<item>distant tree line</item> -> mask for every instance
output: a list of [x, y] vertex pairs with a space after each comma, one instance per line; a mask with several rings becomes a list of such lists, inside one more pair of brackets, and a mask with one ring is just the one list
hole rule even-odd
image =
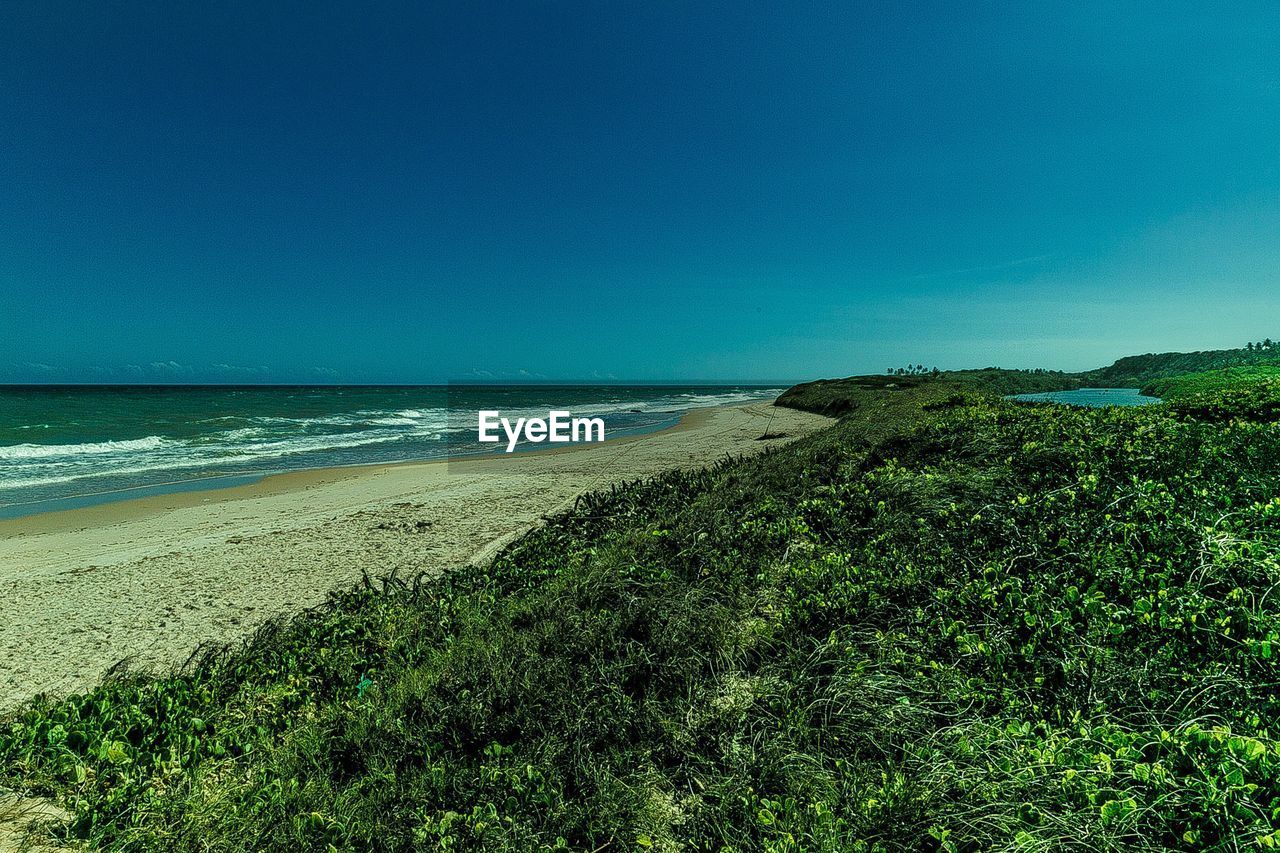
[[1277, 343], [1272, 341], [1269, 337], [1259, 342], [1251, 342], [1247, 343], [1245, 349], [1250, 352], [1259, 352], [1272, 351], [1277, 348]]
[[[927, 376], [934, 377], [939, 376], [943, 373], [938, 367], [927, 368], [922, 364], [909, 365], [905, 367], [891, 367], [886, 370], [888, 375], [897, 376]], [[1064, 371], [1040, 368], [1032, 369], [1017, 369], [1012, 372], [1025, 374], [1044, 375], [1065, 375]], [[1003, 371], [998, 367], [985, 367], [983, 371]]]
[[936, 376], [942, 373], [936, 366], [928, 370], [923, 364], [909, 365], [905, 367], [890, 367], [887, 371], [888, 375], [903, 376], [924, 376], [922, 375]]

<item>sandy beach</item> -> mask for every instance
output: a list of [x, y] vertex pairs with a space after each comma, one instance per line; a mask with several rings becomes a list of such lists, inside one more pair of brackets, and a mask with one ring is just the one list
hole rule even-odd
[[[167, 667], [183, 661], [200, 643], [237, 641], [265, 619], [319, 604], [330, 590], [370, 576], [437, 570], [490, 557], [505, 543], [592, 489], [682, 466], [695, 466], [781, 444], [827, 425], [829, 419], [763, 404], [693, 410], [671, 429], [587, 446], [464, 461], [409, 463], [288, 473], [232, 488], [154, 496], [0, 522], [0, 710], [40, 693], [63, 694], [88, 689], [121, 659], [138, 668]], [[766, 426], [785, 438], [760, 441]]]

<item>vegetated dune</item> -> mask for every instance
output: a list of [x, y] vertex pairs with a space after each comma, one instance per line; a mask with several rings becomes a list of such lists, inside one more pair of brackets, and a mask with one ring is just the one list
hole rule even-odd
[[835, 427], [768, 454], [600, 491], [509, 546], [488, 566], [358, 587], [297, 619], [262, 630], [244, 649], [209, 656], [179, 676], [115, 680], [82, 697], [38, 704], [0, 728], [0, 771], [6, 785], [57, 794], [76, 804], [70, 833], [95, 843], [173, 849], [538, 849], [976, 849], [1075, 845], [1089, 849], [1242, 848], [1275, 844], [1280, 792], [1276, 645], [1280, 636], [1280, 432], [1273, 420], [1275, 385], [1228, 390], [1193, 402], [1117, 410], [1009, 404], [976, 383], [940, 379], [889, 388], [849, 386], [846, 414]]

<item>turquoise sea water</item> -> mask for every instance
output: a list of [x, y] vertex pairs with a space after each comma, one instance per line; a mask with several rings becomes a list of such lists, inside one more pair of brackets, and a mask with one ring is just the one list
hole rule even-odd
[[1143, 395], [1137, 389], [1127, 388], [1085, 388], [1074, 390], [1014, 395], [1011, 399], [1033, 402], [1051, 402], [1068, 405], [1091, 407], [1116, 406], [1136, 406], [1160, 403], [1160, 398]]
[[754, 386], [664, 386], [176, 387], [170, 386], [46, 387], [0, 387], [0, 518], [162, 491], [235, 484], [278, 471], [432, 458], [482, 450], [474, 444], [477, 410], [498, 409], [506, 417], [546, 417], [549, 409], [568, 409], [574, 416], [603, 417], [608, 437], [662, 428], [692, 408], [774, 399], [783, 389]]

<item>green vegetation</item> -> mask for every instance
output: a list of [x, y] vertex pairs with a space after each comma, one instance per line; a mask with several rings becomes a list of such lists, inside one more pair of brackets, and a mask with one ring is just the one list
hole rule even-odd
[[63, 800], [76, 814], [69, 835], [98, 845], [144, 849], [548, 849], [765, 850], [1132, 848], [1150, 849], [1267, 848], [1280, 844], [1280, 670], [1280, 426], [1280, 386], [1269, 380], [1194, 394], [1164, 407], [1093, 409], [1005, 404], [984, 382], [1024, 380], [1001, 374], [862, 378], [797, 386], [784, 403], [845, 414], [833, 428], [777, 451], [596, 494], [507, 549], [489, 569], [460, 569], [439, 578], [369, 582], [290, 622], [265, 628], [245, 648], [212, 653], [168, 678], [118, 677], [87, 695], [36, 703], [0, 726], [0, 785]]
[[782, 394], [778, 400], [779, 405], [836, 417], [845, 415], [873, 400], [881, 404], [886, 398], [877, 392], [918, 391], [923, 388], [946, 387], [948, 394], [985, 394], [1008, 395], [1072, 389], [1082, 387], [1078, 376], [1057, 371], [1031, 370], [1007, 370], [992, 367], [984, 369], [940, 372], [895, 373], [849, 377], [845, 379], [815, 381], [794, 386]]
[[899, 392], [931, 386], [931, 377], [890, 374], [886, 376], [876, 375], [859, 376], [835, 380], [820, 380], [794, 386], [783, 393], [777, 400], [779, 405], [834, 417], [846, 415], [872, 402], [888, 401]]
[[967, 384], [980, 390], [1001, 395], [1008, 395], [1077, 389], [1085, 385], [1078, 374], [1069, 374], [1058, 371], [1034, 370], [1012, 370], [990, 367], [977, 370], [949, 371], [942, 376], [949, 381]]
[[901, 389], [918, 387], [921, 382], [933, 380], [955, 383], [968, 383], [988, 392], [1004, 395], [1070, 390], [1085, 387], [1133, 387], [1155, 396], [1166, 397], [1158, 389], [1180, 387], [1160, 380], [1181, 380], [1192, 374], [1203, 374], [1229, 370], [1219, 381], [1206, 385], [1204, 389], [1225, 387], [1235, 381], [1247, 381], [1272, 375], [1272, 370], [1280, 369], [1280, 344], [1267, 339], [1241, 348], [1187, 353], [1175, 352], [1124, 357], [1105, 367], [1079, 373], [1069, 373], [1041, 369], [1013, 370], [991, 367], [974, 370], [940, 371], [918, 364], [900, 368], [889, 368], [886, 375], [872, 375], [805, 383], [788, 390], [781, 399], [784, 404], [824, 414], [839, 416], [854, 406], [862, 391], [889, 388]]
[[1269, 380], [1280, 379], [1280, 364], [1224, 368], [1210, 371], [1174, 376], [1151, 381], [1141, 389], [1143, 393], [1169, 400], [1184, 399], [1198, 395], [1213, 394]]
[[1250, 343], [1245, 348], [1184, 353], [1169, 353], [1138, 355], [1119, 359], [1110, 366], [1079, 374], [1087, 384], [1106, 387], [1141, 387], [1160, 379], [1181, 375], [1263, 364], [1280, 364], [1280, 351], [1268, 340], [1258, 344]]

